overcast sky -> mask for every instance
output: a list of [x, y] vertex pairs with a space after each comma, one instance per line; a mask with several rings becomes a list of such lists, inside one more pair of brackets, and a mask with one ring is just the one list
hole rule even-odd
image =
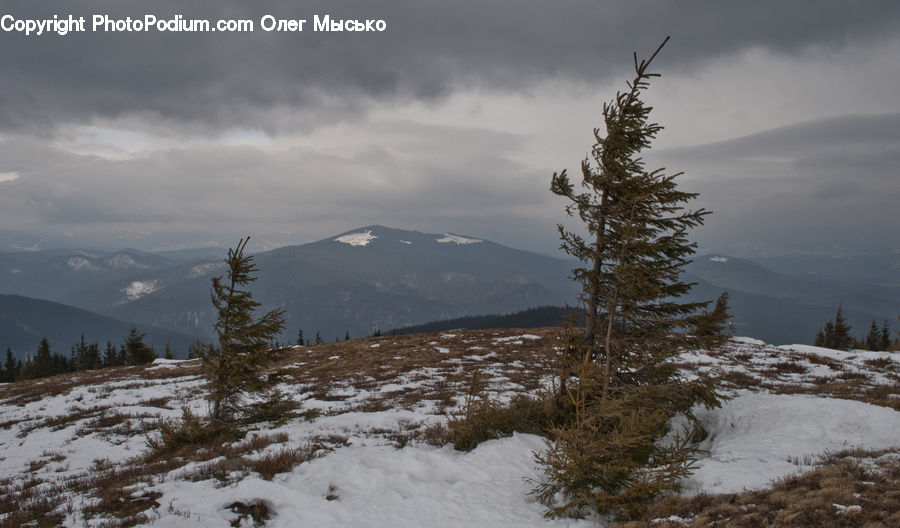
[[[0, 30], [0, 243], [154, 249], [216, 244], [226, 246], [251, 233], [258, 249], [315, 240], [368, 224], [482, 237], [516, 247], [554, 254], [564, 203], [548, 191], [551, 173], [566, 168], [575, 171], [593, 142], [591, 129], [601, 126], [601, 106], [633, 75], [632, 51], [645, 57], [669, 34], [672, 38], [654, 64], [662, 75], [645, 97], [655, 108], [652, 118], [666, 127], [647, 157], [653, 164], [684, 172], [683, 186], [702, 195], [699, 204], [716, 212], [696, 235], [704, 249], [744, 255], [787, 251], [834, 252], [900, 248], [900, 2], [794, 1], [389, 1], [325, 2], [220, 0], [216, 2], [6, 0], [0, 12], [18, 19], [76, 16], [111, 15], [254, 20], [255, 31], [244, 33], [83, 33], [30, 35]], [[387, 30], [368, 33], [312, 32], [313, 14], [335, 18], [384, 19]], [[265, 15], [310, 20], [302, 33], [264, 32], [260, 18]]]

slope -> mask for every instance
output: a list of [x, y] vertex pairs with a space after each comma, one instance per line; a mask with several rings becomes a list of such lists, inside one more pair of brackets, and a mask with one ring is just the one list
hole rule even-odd
[[[98, 342], [102, 345], [108, 341], [118, 346], [129, 332], [133, 323], [111, 318], [74, 307], [48, 301], [13, 295], [0, 295], [0, 347], [9, 347], [19, 359], [26, 354], [33, 354], [42, 338], [46, 337], [56, 353], [66, 355], [70, 346], [80, 340], [82, 334], [88, 342]], [[145, 342], [155, 347], [160, 355], [168, 342], [177, 356], [186, 357], [188, 348], [193, 340], [190, 336], [156, 327], [138, 324], [138, 330], [146, 334]]]

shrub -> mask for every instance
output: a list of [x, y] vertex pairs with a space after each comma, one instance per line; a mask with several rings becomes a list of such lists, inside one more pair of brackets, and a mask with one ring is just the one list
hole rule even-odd
[[147, 446], [156, 454], [162, 454], [175, 452], [183, 450], [195, 450], [205, 447], [213, 447], [228, 442], [233, 442], [242, 439], [244, 434], [239, 428], [229, 425], [215, 424], [204, 421], [187, 407], [182, 407], [183, 416], [181, 420], [169, 420], [161, 419], [159, 423], [159, 438], [148, 437]]

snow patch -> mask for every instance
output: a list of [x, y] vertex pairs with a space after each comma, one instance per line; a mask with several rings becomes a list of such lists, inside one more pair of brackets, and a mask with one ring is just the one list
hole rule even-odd
[[146, 370], [170, 369], [179, 367], [180, 365], [189, 361], [196, 362], [197, 360], [170, 359], [160, 358], [156, 358], [153, 362], [151, 367], [147, 367]]
[[765, 346], [766, 344], [764, 341], [757, 339], [749, 337], [739, 337], [737, 336], [732, 338], [732, 341], [752, 345]]
[[729, 259], [725, 257], [711, 257], [709, 260], [713, 262], [724, 263], [724, 262], [728, 262]]
[[478, 239], [462, 237], [454, 234], [445, 233], [444, 237], [436, 239], [437, 242], [442, 243], [454, 243], [458, 245], [481, 243], [484, 241]]
[[[364, 526], [376, 528], [428, 526], [434, 528], [477, 526], [556, 527], [597, 526], [594, 520], [545, 519], [543, 506], [528, 495], [532, 485], [528, 480], [541, 477], [533, 453], [545, 447], [541, 437], [516, 433], [512, 437], [484, 442], [471, 452], [461, 453], [451, 447], [435, 448], [427, 446], [399, 449], [386, 445], [352, 445], [340, 448], [324, 457], [299, 465], [291, 472], [268, 481], [251, 476], [223, 489], [210, 483], [167, 479], [152, 488], [164, 494], [157, 501], [190, 511], [190, 518], [182, 518], [159, 507], [161, 525], [176, 527], [227, 525], [233, 514], [221, 505], [264, 497], [275, 514], [265, 525], [272, 528], [303, 526], [331, 527]], [[332, 486], [338, 499], [329, 501], [326, 496]], [[386, 422], [379, 427], [397, 427], [397, 422]]]
[[211, 262], [209, 263], [204, 263], [195, 265], [191, 267], [188, 273], [187, 278], [195, 278], [200, 277], [207, 274], [212, 271], [225, 266], [225, 263]]
[[353, 246], [365, 246], [378, 237], [372, 234], [371, 230], [366, 230], [366, 231], [348, 234], [339, 237], [333, 240]]
[[71, 257], [66, 260], [66, 265], [72, 270], [77, 272], [90, 271], [97, 271], [98, 269], [95, 265], [88, 260], [82, 257]]
[[114, 268], [120, 269], [141, 268], [148, 268], [149, 266], [137, 262], [129, 255], [123, 253], [119, 253], [104, 259], [104, 263]]
[[737, 493], [744, 489], [759, 489], [768, 486], [772, 481], [811, 468], [790, 463], [788, 457], [816, 456], [829, 451], [837, 451], [853, 447], [868, 449], [883, 449], [897, 445], [897, 433], [900, 429], [900, 411], [855, 401], [799, 395], [782, 395], [742, 392], [718, 409], [697, 412], [709, 436], [702, 446], [710, 455], [698, 460], [694, 474], [683, 483], [686, 493]]
[[401, 243], [407, 245], [412, 245], [412, 242], [410, 241], [404, 240], [400, 240]]
[[523, 335], [507, 336], [508, 337], [493, 338], [493, 343], [503, 343], [522, 344], [521, 339], [536, 340], [541, 338], [537, 335], [529, 334], [521, 334]]
[[158, 289], [158, 281], [154, 280], [150, 280], [148, 281], [136, 281], [132, 282], [127, 286], [121, 290], [125, 295], [128, 301], [133, 301], [145, 295], [152, 293]]

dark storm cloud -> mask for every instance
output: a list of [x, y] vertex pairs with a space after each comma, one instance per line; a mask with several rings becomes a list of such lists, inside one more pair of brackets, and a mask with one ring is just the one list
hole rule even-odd
[[[169, 134], [177, 127], [207, 133], [234, 126], [258, 127], [268, 131], [303, 129], [364, 113], [370, 102], [438, 98], [461, 87], [524, 91], [535, 81], [600, 80], [634, 50], [647, 54], [667, 34], [674, 36], [665, 68], [690, 68], [710, 58], [757, 46], [786, 54], [817, 48], [839, 48], [851, 42], [897, 34], [900, 4], [894, 1], [850, 3], [842, 0], [815, 2], [632, 1], [626, 2], [509, 0], [486, 2], [477, 1], [319, 2], [229, 0], [210, 3], [174, 1], [52, 2], [16, 0], [4, 2], [2, 13], [27, 18], [72, 14], [79, 16], [107, 13], [114, 17], [181, 14], [188, 18], [246, 18], [257, 22], [264, 13], [285, 18], [307, 18], [326, 13], [336, 18], [386, 19], [387, 32], [362, 34], [284, 33], [211, 34], [103, 33], [34, 36], [0, 33], [3, 91], [0, 97], [0, 129], [52, 132], [57, 125], [134, 115], [143, 123], [158, 121]], [[286, 121], [284, 109], [295, 110]]]
[[722, 251], [776, 253], [793, 250], [826, 253], [842, 248], [859, 251], [900, 246], [900, 226], [897, 222], [897, 205], [900, 201], [900, 113], [820, 119], [714, 144], [658, 152], [652, 157], [686, 172], [685, 187], [702, 192], [698, 203], [715, 211], [699, 235], [704, 243]]
[[[0, 142], [0, 158], [20, 176], [14, 180], [0, 183], [0, 205], [6, 229], [41, 227], [45, 234], [69, 232], [83, 245], [156, 247], [181, 242], [214, 240], [226, 246], [236, 234], [253, 233], [255, 243], [271, 244], [309, 241], [357, 227], [376, 223], [439, 232], [450, 229], [480, 235], [479, 226], [501, 226], [519, 222], [519, 233], [540, 220], [550, 234], [553, 225], [542, 212], [550, 198], [543, 185], [545, 176], [510, 159], [521, 143], [515, 136], [485, 130], [427, 126], [402, 121], [377, 126], [386, 146], [365, 146], [337, 154], [300, 146], [276, 150], [242, 146], [219, 145], [200, 148], [162, 149], [141, 156], [118, 160], [69, 153], [33, 139], [13, 139]], [[524, 184], [534, 176], [542, 185]], [[447, 143], [455, 145], [451, 153], [444, 148]]]

